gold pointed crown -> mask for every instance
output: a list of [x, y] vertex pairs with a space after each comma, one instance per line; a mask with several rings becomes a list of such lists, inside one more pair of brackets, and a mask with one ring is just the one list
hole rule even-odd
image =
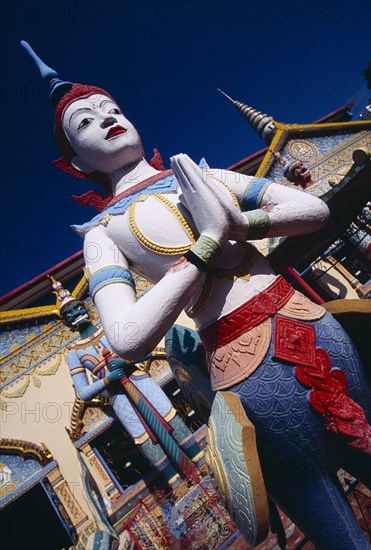
[[81, 301], [74, 297], [73, 297], [68, 289], [63, 288], [62, 284], [58, 281], [52, 276], [48, 274], [47, 276], [50, 280], [53, 288], [53, 292], [56, 296], [56, 307], [60, 316], [63, 308], [68, 304], [74, 302]]

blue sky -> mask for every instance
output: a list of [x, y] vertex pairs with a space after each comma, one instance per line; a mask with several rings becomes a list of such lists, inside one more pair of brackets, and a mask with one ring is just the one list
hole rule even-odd
[[155, 0], [68, 0], [62, 1], [4, 0], [0, 9], [2, 24], [0, 36], [2, 87], [2, 176], [3, 193], [1, 222], [2, 260], [0, 295], [7, 293], [81, 249], [82, 241], [68, 226], [89, 220], [96, 211], [78, 205], [70, 198], [98, 185], [82, 182], [58, 171], [50, 162], [59, 157], [52, 136], [53, 111], [48, 100], [48, 92], [35, 67], [19, 44], [20, 39], [28, 40], [38, 54], [66, 80], [101, 86], [111, 92], [141, 134], [147, 158], [151, 158], [153, 146], [160, 150], [166, 167], [171, 155], [184, 151], [195, 160], [205, 157], [211, 166], [227, 167], [264, 146], [233, 107], [215, 90], [218, 86], [234, 97], [272, 116], [279, 122], [310, 123], [352, 100], [358, 102], [353, 110], [356, 117], [369, 96], [362, 73], [371, 57], [370, 38], [371, 4], [369, 0], [265, 0], [225, 1], [211, 0], [162, 2]]

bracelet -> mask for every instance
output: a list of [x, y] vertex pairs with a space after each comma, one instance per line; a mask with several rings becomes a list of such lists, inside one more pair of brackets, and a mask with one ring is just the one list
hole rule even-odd
[[207, 263], [203, 261], [200, 257], [195, 254], [190, 250], [189, 251], [188, 250], [184, 256], [184, 258], [190, 263], [194, 265], [200, 270], [206, 273], [210, 273], [210, 271]]
[[247, 234], [247, 238], [250, 240], [256, 240], [265, 238], [268, 235], [270, 227], [270, 220], [269, 216], [265, 211], [261, 210], [256, 210], [249, 212], [243, 212], [249, 223]]
[[77, 374], [85, 372], [85, 367], [77, 367], [75, 368], [70, 370], [70, 374], [71, 376], [75, 376]]
[[103, 378], [104, 384], [105, 386], [109, 386], [110, 382], [109, 381], [108, 376], [106, 376]]
[[215, 240], [210, 237], [206, 235], [201, 235], [196, 242], [184, 255], [187, 260], [201, 270], [210, 274], [209, 265], [214, 258], [219, 254], [221, 250], [221, 246]]
[[247, 185], [243, 197], [241, 206], [243, 210], [251, 210], [255, 209], [260, 208], [261, 203], [264, 194], [267, 188], [272, 182], [266, 178], [254, 177]]

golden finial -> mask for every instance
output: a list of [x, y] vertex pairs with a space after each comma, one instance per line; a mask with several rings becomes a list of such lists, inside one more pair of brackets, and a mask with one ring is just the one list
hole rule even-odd
[[56, 280], [52, 275], [48, 274], [46, 275], [50, 280], [53, 288], [53, 292], [56, 296], [56, 307], [59, 315], [61, 315], [61, 311], [63, 307], [64, 307], [69, 303], [77, 301], [77, 299], [73, 297], [68, 289], [63, 288], [61, 282]]

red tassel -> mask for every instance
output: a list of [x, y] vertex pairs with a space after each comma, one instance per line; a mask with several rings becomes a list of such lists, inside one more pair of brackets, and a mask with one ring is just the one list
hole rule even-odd
[[347, 381], [346, 376], [341, 370], [331, 369], [331, 361], [326, 351], [321, 348], [316, 348], [316, 359], [314, 367], [296, 366], [295, 370], [298, 381], [310, 388], [310, 403], [317, 412], [323, 416], [325, 428], [329, 431], [343, 436], [349, 446], [360, 449], [365, 452], [371, 454], [371, 427], [368, 423], [362, 408], [347, 395]]
[[84, 206], [91, 206], [99, 212], [105, 209], [112, 199], [112, 195], [107, 196], [109, 197], [104, 198], [100, 192], [94, 190], [90, 190], [80, 196], [72, 195], [72, 199], [76, 201], [79, 205]]

